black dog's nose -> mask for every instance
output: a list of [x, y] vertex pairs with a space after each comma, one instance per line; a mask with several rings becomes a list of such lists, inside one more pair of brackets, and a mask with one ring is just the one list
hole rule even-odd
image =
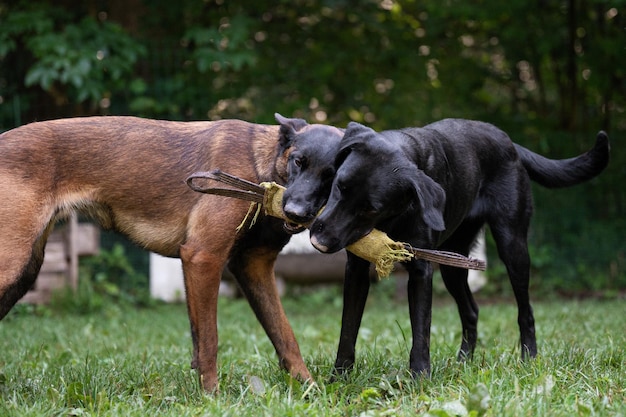
[[318, 219], [311, 225], [310, 230], [310, 241], [313, 246], [319, 251], [323, 253], [333, 253], [338, 251], [341, 247], [337, 246], [337, 240], [331, 237], [330, 239], [324, 235], [325, 227], [324, 223]]
[[307, 224], [313, 220], [315, 216], [306, 212], [307, 211], [300, 206], [288, 203], [283, 207], [284, 215], [291, 221], [295, 223], [302, 224]]

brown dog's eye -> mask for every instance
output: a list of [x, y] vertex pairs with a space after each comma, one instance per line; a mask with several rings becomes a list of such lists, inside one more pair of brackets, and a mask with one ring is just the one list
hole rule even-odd
[[303, 167], [302, 166], [302, 160], [299, 158], [295, 158], [294, 161], [294, 165], [299, 168]]

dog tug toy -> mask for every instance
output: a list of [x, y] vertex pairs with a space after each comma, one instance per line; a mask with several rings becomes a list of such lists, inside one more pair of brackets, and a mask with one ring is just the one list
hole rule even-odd
[[[392, 271], [395, 263], [409, 261], [414, 257], [442, 264], [468, 269], [486, 270], [486, 262], [450, 252], [413, 248], [408, 244], [394, 241], [384, 232], [374, 229], [368, 234], [345, 248], [350, 252], [374, 264], [379, 279], [388, 277]], [[290, 221], [285, 215], [282, 208], [282, 200], [285, 187], [273, 182], [265, 182], [258, 184], [246, 180], [223, 172], [219, 170], [205, 172], [197, 172], [189, 176], [186, 181], [187, 185], [193, 190], [198, 192], [242, 199], [252, 202], [248, 214], [238, 229], [244, 225], [251, 212], [255, 211], [251, 224], [255, 222], [262, 206], [266, 215]], [[197, 179], [205, 179], [218, 181], [234, 188], [202, 187], [193, 181]]]

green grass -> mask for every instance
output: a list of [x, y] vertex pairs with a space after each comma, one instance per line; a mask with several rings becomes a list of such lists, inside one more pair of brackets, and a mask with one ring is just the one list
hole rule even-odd
[[284, 304], [308, 366], [317, 380], [317, 386], [300, 386], [279, 369], [273, 348], [244, 300], [221, 299], [219, 307], [220, 348], [220, 393], [216, 396], [204, 395], [190, 366], [191, 346], [186, 310], [183, 305], [163, 305], [141, 310], [113, 307], [92, 315], [73, 315], [45, 309], [25, 314], [23, 306], [12, 312], [0, 325], [0, 416], [79, 415], [188, 416], [398, 416], [421, 415], [444, 416], [606, 416], [626, 416], [626, 342], [625, 305], [623, 300], [579, 301], [556, 299], [534, 302], [540, 353], [537, 359], [523, 364], [519, 359], [516, 311], [513, 300], [482, 303], [478, 347], [474, 360], [460, 364], [454, 359], [460, 340], [460, 327], [454, 305], [446, 298], [434, 306], [431, 349], [434, 375], [428, 380], [412, 380], [407, 373], [410, 335], [406, 304], [390, 300], [388, 283], [372, 289], [357, 347], [357, 362], [354, 370], [346, 379], [329, 383], [340, 325], [341, 302], [338, 289], [327, 289], [286, 298]]

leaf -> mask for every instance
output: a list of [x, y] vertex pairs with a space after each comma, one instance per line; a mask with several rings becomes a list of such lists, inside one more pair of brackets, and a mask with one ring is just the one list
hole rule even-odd
[[213, 45], [217, 43], [222, 37], [217, 29], [196, 27], [192, 27], [185, 33], [184, 39], [189, 42], [190, 41], [195, 43], [198, 45], [206, 45], [210, 44]]
[[438, 409], [431, 409], [433, 410], [429, 410], [424, 416], [425, 417], [453, 417], [444, 410]]
[[81, 382], [73, 382], [67, 386], [65, 398], [67, 404], [72, 407], [89, 406], [92, 402], [92, 398], [85, 393], [85, 388]]
[[485, 384], [479, 383], [471, 389], [469, 394], [468, 405], [468, 411], [476, 411], [478, 416], [484, 414], [489, 408], [491, 399], [489, 391]]
[[577, 401], [576, 405], [578, 413], [578, 415], [583, 416], [589, 416], [593, 414], [593, 408], [590, 406], [586, 404]]
[[468, 416], [468, 411], [464, 405], [458, 400], [453, 400], [442, 404], [441, 409], [447, 413], [447, 415], [460, 417], [464, 417]]
[[551, 393], [555, 385], [555, 381], [552, 375], [548, 374], [539, 379], [538, 383], [535, 387], [535, 393], [539, 395], [544, 395], [549, 396]]
[[251, 392], [255, 394], [255, 395], [264, 396], [266, 392], [265, 385], [262, 379], [257, 376], [253, 375], [252, 376], [248, 376], [248, 381], [250, 388]]
[[371, 387], [363, 390], [360, 395], [361, 400], [365, 402], [372, 401], [377, 399], [381, 397], [381, 393], [380, 392], [377, 388]]
[[43, 79], [44, 75], [48, 70], [39, 66], [35, 66], [28, 71], [25, 77], [25, 86], [29, 87], [39, 83], [41, 84], [41, 80]]
[[0, 58], [4, 58], [8, 53], [15, 49], [16, 45], [16, 44], [13, 40], [9, 39], [4, 39], [0, 38]]

